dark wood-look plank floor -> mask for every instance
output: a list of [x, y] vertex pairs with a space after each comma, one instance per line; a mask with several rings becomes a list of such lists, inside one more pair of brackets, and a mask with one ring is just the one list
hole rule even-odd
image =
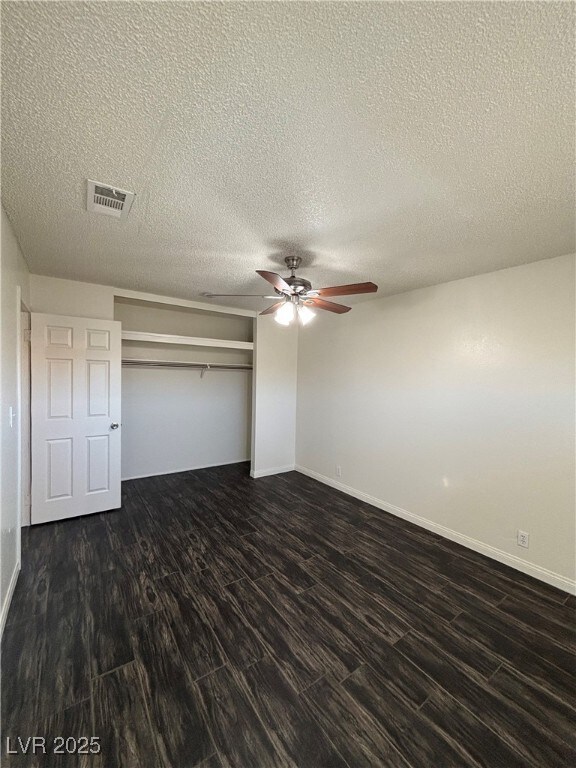
[[[23, 565], [7, 620], [2, 649], [2, 766], [124, 768], [439, 768], [472, 766], [490, 768], [573, 768], [576, 764], [576, 598], [295, 473], [252, 480], [245, 464], [124, 482], [121, 510], [36, 527], [23, 531]], [[50, 754], [55, 737], [98, 736], [103, 750], [99, 755]], [[6, 754], [7, 737], [12, 749], [29, 736], [45, 736], [47, 754]]]

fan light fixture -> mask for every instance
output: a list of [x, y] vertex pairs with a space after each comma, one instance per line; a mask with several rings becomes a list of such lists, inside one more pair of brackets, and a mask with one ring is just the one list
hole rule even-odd
[[294, 318], [295, 314], [295, 305], [289, 300], [284, 302], [280, 308], [276, 311], [274, 317], [277, 322], [282, 325], [286, 326], [290, 324]]
[[306, 325], [314, 318], [315, 314], [312, 310], [302, 304], [293, 301], [288, 298], [286, 300], [274, 314], [274, 318], [280, 325], [287, 326], [297, 317], [302, 324], [302, 325]]
[[316, 313], [304, 305], [298, 305], [298, 313], [300, 322], [304, 325], [308, 324], [315, 316]]

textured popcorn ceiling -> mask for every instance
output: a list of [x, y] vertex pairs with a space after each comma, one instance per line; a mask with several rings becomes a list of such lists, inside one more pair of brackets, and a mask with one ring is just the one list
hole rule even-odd
[[[554, 2], [340, 3], [2, 2], [2, 199], [33, 272], [191, 298], [203, 292], [268, 292], [254, 269], [282, 269], [282, 256], [297, 249], [306, 258], [301, 273], [317, 286], [373, 279], [385, 295], [574, 251], [574, 5]], [[88, 213], [85, 204], [86, 177], [136, 191], [137, 198], [126, 222]], [[266, 301], [241, 301], [238, 306], [265, 307]]]

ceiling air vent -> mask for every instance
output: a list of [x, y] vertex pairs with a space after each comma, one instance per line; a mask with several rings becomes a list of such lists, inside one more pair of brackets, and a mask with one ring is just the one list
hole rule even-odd
[[87, 186], [87, 210], [96, 213], [112, 216], [118, 219], [123, 219], [127, 216], [129, 212], [135, 197], [135, 193], [106, 185], [100, 182], [88, 179]]

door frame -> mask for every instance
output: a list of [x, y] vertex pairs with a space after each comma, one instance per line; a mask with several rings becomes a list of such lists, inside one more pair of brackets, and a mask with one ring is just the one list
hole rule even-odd
[[[22, 527], [31, 525], [31, 505], [25, 520], [23, 508], [23, 473], [24, 469], [22, 449], [23, 445], [23, 402], [22, 393], [24, 362], [24, 354], [28, 355], [28, 378], [30, 386], [31, 374], [31, 349], [30, 338], [25, 346], [23, 334], [22, 314], [28, 314], [31, 323], [31, 310], [19, 295], [19, 309], [17, 319], [17, 332], [19, 341], [17, 375], [17, 405], [18, 433], [17, 437], [18, 447], [18, 510], [17, 515], [19, 531]], [[28, 444], [31, 449], [31, 389], [28, 398]], [[31, 450], [28, 459], [29, 495], [31, 499]], [[18, 285], [18, 293], [21, 294], [21, 290]]]

